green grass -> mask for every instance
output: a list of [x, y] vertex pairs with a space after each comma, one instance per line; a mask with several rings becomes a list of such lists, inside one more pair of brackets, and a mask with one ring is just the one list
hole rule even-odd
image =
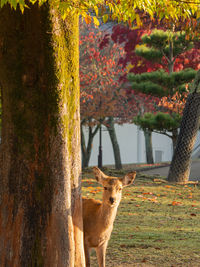
[[[134, 185], [123, 189], [123, 197], [119, 207], [113, 230], [107, 251], [106, 262], [108, 267], [125, 266], [155, 266], [170, 267], [174, 266], [195, 267], [200, 266], [200, 255], [199, 251], [200, 241], [200, 190], [199, 186], [191, 185], [178, 185], [153, 181], [154, 177], [144, 176], [138, 172]], [[85, 197], [101, 199], [102, 188], [92, 179], [93, 175], [89, 169], [83, 176], [83, 185], [82, 192]], [[114, 176], [123, 176], [123, 171], [117, 172], [112, 170], [108, 170], [104, 172], [111, 175], [112, 171]], [[95, 253], [92, 252], [92, 267], [98, 267]]]

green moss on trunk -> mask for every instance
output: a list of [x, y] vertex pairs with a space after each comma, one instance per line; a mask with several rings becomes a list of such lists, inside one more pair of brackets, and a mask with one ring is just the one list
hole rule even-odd
[[[4, 260], [15, 254], [16, 247], [21, 256], [19, 261], [8, 266], [50, 266], [48, 260], [52, 259], [51, 266], [74, 266], [74, 251], [72, 218], [73, 208], [71, 197], [75, 191], [80, 197], [79, 184], [80, 168], [79, 113], [78, 46], [78, 14], [69, 14], [65, 22], [61, 19], [55, 4], [51, 3], [40, 7], [36, 4], [25, 10], [23, 15], [19, 10], [15, 11], [6, 6], [0, 10], [0, 82], [2, 86], [3, 112], [2, 142], [4, 157], [2, 164], [2, 195], [8, 193], [8, 199], [14, 199], [9, 216], [0, 209], [0, 219], [14, 221], [19, 211], [19, 207], [23, 207], [23, 215], [22, 219], [23, 233], [19, 235], [18, 246], [12, 247], [12, 242], [6, 242], [5, 247]], [[5, 231], [0, 233], [0, 239], [4, 240], [4, 234], [9, 233], [9, 240], [13, 239], [12, 223], [9, 223]], [[73, 179], [74, 188], [70, 187]]]

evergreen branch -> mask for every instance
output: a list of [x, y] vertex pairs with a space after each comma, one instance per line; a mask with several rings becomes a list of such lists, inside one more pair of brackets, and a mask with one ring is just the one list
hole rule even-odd
[[196, 75], [191, 87], [193, 88], [191, 88], [192, 90], [190, 91], [196, 92], [194, 93], [200, 92], [200, 70], [199, 70]]
[[165, 131], [161, 131], [163, 130], [159, 131], [157, 130], [153, 130], [154, 133], [162, 134], [168, 136], [166, 137], [172, 138], [172, 135], [166, 133], [168, 132]]
[[170, 60], [169, 59], [164, 52], [162, 48], [161, 51], [161, 52], [166, 59], [169, 64], [170, 62]]

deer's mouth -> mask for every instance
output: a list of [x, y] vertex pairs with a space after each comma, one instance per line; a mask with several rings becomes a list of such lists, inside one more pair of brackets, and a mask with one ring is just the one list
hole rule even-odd
[[116, 198], [110, 197], [107, 201], [108, 205], [111, 207], [115, 207], [119, 205], [119, 200]]
[[117, 206], [117, 203], [112, 203], [114, 204], [110, 204], [110, 208], [111, 206], [112, 208]]

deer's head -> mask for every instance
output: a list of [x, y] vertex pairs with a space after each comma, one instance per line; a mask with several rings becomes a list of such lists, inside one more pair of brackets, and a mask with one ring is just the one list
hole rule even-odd
[[124, 187], [127, 186], [133, 183], [134, 179], [135, 179], [136, 173], [135, 171], [127, 174], [122, 178], [108, 176], [103, 173], [99, 168], [95, 167], [93, 169], [97, 182], [100, 183], [104, 187], [103, 194], [103, 203], [112, 207], [115, 207], [119, 205], [121, 199], [123, 186]]

